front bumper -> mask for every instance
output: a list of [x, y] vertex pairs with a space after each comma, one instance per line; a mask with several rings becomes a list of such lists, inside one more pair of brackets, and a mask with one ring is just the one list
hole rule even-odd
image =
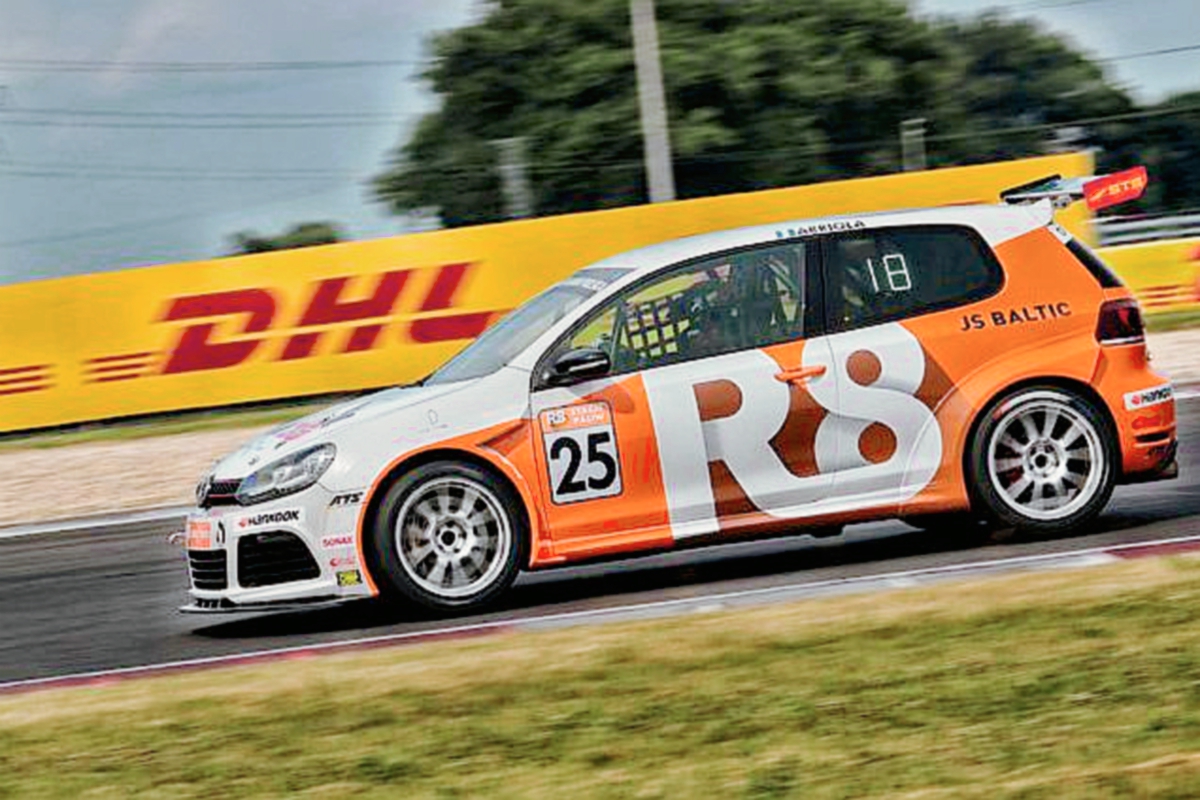
[[189, 613], [223, 613], [291, 610], [371, 596], [357, 551], [357, 505], [331, 504], [334, 494], [317, 485], [304, 492], [252, 507], [222, 506], [197, 510], [189, 515], [186, 542], [191, 602], [179, 610]]
[[306, 600], [282, 601], [236, 604], [226, 599], [216, 600], [207, 600], [195, 599], [190, 603], [179, 608], [180, 613], [203, 615], [216, 615], [254, 613], [271, 613], [312, 610], [332, 607], [346, 602], [347, 598], [333, 597], [316, 597]]

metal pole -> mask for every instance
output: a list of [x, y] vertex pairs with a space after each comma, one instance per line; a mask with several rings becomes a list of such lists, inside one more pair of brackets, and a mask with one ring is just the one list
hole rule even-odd
[[924, 139], [926, 119], [922, 118], [910, 118], [902, 121], [900, 127], [903, 171], [917, 171], [926, 169], [926, 156]]
[[507, 216], [513, 220], [533, 216], [532, 199], [528, 180], [525, 147], [526, 137], [513, 137], [495, 141], [499, 154], [499, 166]]
[[630, 0], [630, 9], [641, 123], [644, 145], [644, 155], [650, 202], [655, 203], [675, 200], [675, 188], [657, 30], [653, 0]]

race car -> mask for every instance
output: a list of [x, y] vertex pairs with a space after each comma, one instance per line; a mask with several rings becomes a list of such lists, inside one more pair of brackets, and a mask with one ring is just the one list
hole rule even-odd
[[420, 383], [379, 392], [276, 429], [221, 461], [201, 483], [186, 534], [192, 612], [261, 611], [380, 595], [443, 612], [479, 609], [501, 597], [521, 571], [764, 535], [835, 534], [847, 523], [896, 517], [924, 527], [970, 515], [1043, 535], [1081, 527], [1100, 514], [1116, 484], [1175, 477], [1176, 426], [1172, 385], [1149, 365], [1138, 303], [1089, 247], [1054, 223], [1054, 207], [1086, 195], [1083, 182], [1054, 179], [1008, 193], [1007, 203], [852, 215], [726, 230], [663, 243], [605, 259], [537, 295]]

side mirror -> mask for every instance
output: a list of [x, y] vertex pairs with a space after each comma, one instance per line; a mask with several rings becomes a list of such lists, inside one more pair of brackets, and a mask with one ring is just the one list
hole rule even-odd
[[556, 386], [565, 386], [604, 376], [610, 372], [612, 367], [611, 359], [605, 351], [595, 348], [580, 348], [562, 353], [553, 360], [544, 378], [546, 383]]

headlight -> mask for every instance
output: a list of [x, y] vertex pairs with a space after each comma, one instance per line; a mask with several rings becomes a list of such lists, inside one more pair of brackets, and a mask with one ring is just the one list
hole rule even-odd
[[267, 465], [242, 480], [236, 494], [236, 500], [243, 505], [254, 504], [301, 491], [316, 483], [333, 462], [337, 453], [334, 444], [323, 444], [296, 453]]

